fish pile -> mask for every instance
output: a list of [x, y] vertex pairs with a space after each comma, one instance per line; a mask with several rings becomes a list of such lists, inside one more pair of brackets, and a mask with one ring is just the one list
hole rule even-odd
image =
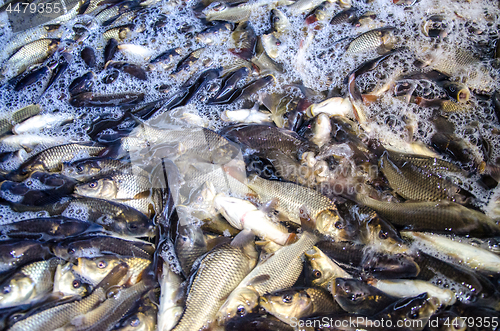
[[0, 8], [0, 328], [4, 330], [156, 330], [161, 331], [242, 330], [500, 330], [500, 78], [500, 7], [497, 1], [429, 0], [96, 0], [70, 1], [56, 14], [59, 3], [6, 1]]

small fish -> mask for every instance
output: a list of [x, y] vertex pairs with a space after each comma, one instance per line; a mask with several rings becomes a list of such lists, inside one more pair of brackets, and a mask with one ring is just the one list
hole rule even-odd
[[217, 319], [220, 325], [224, 324], [230, 319], [236, 316], [241, 317], [252, 311], [258, 304], [258, 297], [266, 293], [270, 293], [293, 286], [303, 269], [303, 263], [300, 257], [319, 240], [314, 233], [316, 227], [315, 222], [306, 211], [302, 210], [302, 216], [301, 221], [303, 232], [299, 240], [292, 244], [281, 248], [251, 271], [232, 292], [220, 308], [217, 314]]
[[377, 49], [382, 53], [386, 53], [387, 51], [391, 50], [395, 43], [395, 38], [393, 34], [396, 28], [390, 27], [385, 27], [368, 31], [356, 37], [349, 45], [347, 49], [345, 54], [350, 56], [351, 55]]
[[259, 110], [259, 104], [256, 103], [253, 107], [249, 109], [229, 110], [224, 111], [221, 115], [221, 120], [231, 122], [246, 123], [254, 123], [261, 124], [264, 122], [271, 122], [271, 113], [262, 111]]
[[81, 50], [80, 55], [83, 60], [87, 66], [91, 68], [95, 67], [96, 63], [96, 56], [93, 48], [86, 46]]
[[44, 261], [34, 262], [23, 267], [6, 280], [0, 285], [0, 307], [5, 308], [34, 302], [40, 300], [52, 290], [53, 279], [55, 270], [59, 262], [58, 258], [54, 258]]
[[55, 255], [63, 259], [68, 260], [76, 258], [90, 258], [99, 257], [107, 255], [114, 255], [120, 257], [134, 257], [144, 259], [152, 258], [151, 257], [154, 251], [154, 246], [146, 242], [135, 240], [127, 240], [116, 237], [99, 235], [95, 235], [87, 238], [72, 238], [68, 240], [59, 242], [56, 246], [52, 248]]
[[35, 329], [41, 331], [51, 331], [64, 326], [70, 322], [74, 317], [85, 314], [107, 299], [106, 294], [110, 288], [114, 287], [127, 273], [127, 266], [124, 264], [120, 264], [113, 269], [103, 280], [90, 295], [82, 299], [59, 305], [35, 313], [13, 324], [9, 330], [14, 331], [23, 331], [29, 329]]
[[332, 282], [335, 283], [336, 278], [352, 278], [352, 276], [347, 272], [337, 263], [324, 254], [321, 250], [314, 246], [313, 248], [305, 252], [305, 256], [308, 262], [308, 266], [306, 268], [306, 280], [313, 286], [322, 287], [334, 293], [332, 287]]
[[68, 90], [71, 95], [76, 95], [81, 93], [90, 92], [92, 88], [94, 85], [94, 75], [91, 71], [73, 80], [69, 86], [68, 85]]
[[24, 240], [16, 242], [7, 241], [0, 244], [0, 273], [2, 274], [14, 270], [14, 269], [37, 261], [49, 259], [53, 256], [48, 245], [32, 240]]
[[117, 107], [121, 106], [134, 105], [139, 103], [144, 100], [144, 93], [137, 93], [133, 92], [114, 94], [108, 94], [104, 95], [100, 94], [95, 94], [92, 92], [85, 92], [73, 96], [69, 99], [69, 103], [74, 107]]
[[149, 259], [135, 258], [136, 257], [122, 259], [117, 257], [109, 256], [102, 256], [104, 257], [90, 258], [78, 258], [76, 264], [72, 266], [72, 272], [80, 279], [94, 286], [98, 284], [117, 266], [124, 262], [125, 262], [128, 267], [128, 271], [126, 279], [122, 280], [132, 284], [136, 284], [141, 279], [141, 275], [145, 269], [149, 266], [151, 262]]
[[118, 42], [116, 39], [112, 38], [110, 38], [107, 42], [105, 47], [104, 50], [104, 63], [106, 63], [111, 60], [112, 60], [118, 49]]
[[151, 60], [150, 61], [151, 65], [152, 64], [160, 62], [164, 63], [168, 63], [171, 61], [173, 57], [181, 55], [181, 50], [178, 48], [172, 48], [174, 49], [170, 49], [160, 54]]
[[55, 273], [54, 278], [53, 293], [57, 295], [63, 294], [63, 298], [72, 297], [76, 296], [83, 297], [89, 293], [90, 289], [90, 284], [85, 283], [78, 279], [73, 273], [71, 269], [71, 263], [69, 262], [65, 264], [58, 264]]
[[332, 293], [337, 303], [347, 312], [369, 316], [373, 316], [398, 300], [398, 298], [387, 294], [359, 279], [343, 278], [336, 278], [332, 289]]
[[118, 50], [123, 53], [128, 57], [134, 59], [149, 60], [153, 54], [152, 50], [146, 47], [138, 45], [130, 44], [121, 44], [117, 46]]
[[341, 11], [334, 15], [330, 22], [331, 25], [335, 25], [345, 23], [353, 23], [357, 18], [358, 13], [359, 9], [352, 7]]
[[[128, 38], [131, 34], [135, 27], [135, 25], [133, 24], [128, 24], [120, 26], [114, 27], [104, 32], [102, 36], [103, 36], [104, 41], [105, 40], [115, 39], [117, 41], [123, 41]], [[105, 59], [106, 61], [106, 56]]]
[[122, 173], [118, 172], [100, 176], [94, 178], [88, 182], [82, 183], [75, 186], [75, 193], [79, 195], [110, 200], [133, 199], [137, 197], [144, 192], [150, 190], [152, 187], [148, 177], [144, 177], [132, 172], [130, 173]]
[[10, 78], [18, 75], [23, 72], [28, 68], [44, 61], [56, 51], [59, 47], [60, 39], [43, 38], [29, 43], [25, 45], [18, 50], [8, 59], [4, 65], [3, 73], [5, 77]]
[[330, 293], [324, 289], [311, 287], [303, 289], [298, 288], [282, 290], [271, 294], [266, 294], [260, 297], [259, 303], [262, 308], [282, 321], [286, 323], [291, 324], [298, 319], [306, 317], [343, 311], [334, 301]]
[[43, 129], [49, 129], [63, 125], [73, 120], [75, 115], [64, 113], [57, 113], [55, 114], [36, 115], [14, 126], [12, 130], [14, 134], [20, 135], [28, 133], [37, 132]]
[[36, 83], [40, 82], [44, 79], [49, 75], [50, 69], [46, 66], [41, 66], [28, 73], [18, 81], [17, 82], [14, 87], [14, 91], [20, 91], [27, 87], [28, 87]]
[[342, 116], [346, 117], [350, 116], [353, 112], [353, 106], [348, 98], [335, 97], [325, 100], [318, 104], [313, 104], [307, 108], [306, 113], [309, 117], [314, 117], [321, 113], [324, 113], [329, 116]]
[[272, 209], [273, 201], [262, 210], [258, 209], [255, 205], [248, 201], [236, 198], [230, 197], [222, 193], [215, 196], [214, 201], [215, 208], [219, 211], [232, 226], [238, 229], [251, 231], [256, 235], [265, 240], [270, 240], [280, 245], [286, 245], [295, 240], [295, 234], [288, 233], [285, 228], [274, 223], [267, 214], [266, 209]]
[[[253, 237], [243, 233], [241, 237], [236, 236], [231, 243], [226, 243], [216, 247], [206, 255], [201, 261], [198, 270], [191, 283], [191, 286], [186, 299], [185, 310], [178, 324], [173, 330], [178, 331], [188, 331], [197, 330], [213, 322], [219, 309], [225, 300], [245, 277], [255, 265], [257, 260], [257, 252], [255, 251]], [[210, 296], [205, 295], [210, 292]]]
[[170, 268], [169, 263], [164, 262], [161, 276], [159, 280], [161, 291], [157, 321], [158, 319], [158, 331], [169, 331], [173, 329], [183, 313], [183, 290], [181, 277], [173, 272]]
[[290, 27], [290, 23], [287, 17], [283, 12], [276, 8], [271, 9], [270, 23], [271, 22], [272, 31], [276, 33], [281, 34], [283, 33]]

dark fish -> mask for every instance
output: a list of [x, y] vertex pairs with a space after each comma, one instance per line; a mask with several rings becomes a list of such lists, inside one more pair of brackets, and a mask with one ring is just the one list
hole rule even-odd
[[116, 107], [123, 106], [134, 105], [143, 101], [145, 94], [143, 93], [127, 92], [129, 93], [111, 94], [105, 95], [99, 94], [95, 94], [92, 92], [85, 92], [71, 97], [69, 101], [70, 104], [75, 107]]
[[444, 89], [449, 97], [459, 102], [464, 103], [468, 101], [470, 97], [470, 91], [468, 87], [462, 83], [452, 82], [446, 80], [446, 81], [441, 82], [440, 84]]
[[55, 65], [51, 67], [51, 75], [49, 80], [43, 92], [44, 93], [48, 90], [59, 77], [66, 71], [69, 66], [69, 62], [71, 62], [71, 55], [68, 53], [64, 52], [59, 58], [55, 64]]
[[189, 68], [197, 61], [199, 60], [205, 49], [206, 48], [200, 48], [193, 51], [187, 55], [187, 56], [180, 60], [175, 69], [172, 73], [174, 74], [180, 72]]
[[306, 15], [304, 20], [306, 25], [311, 25], [319, 21], [324, 20], [328, 13], [328, 5], [331, 3], [327, 1], [324, 1], [315, 8], [309, 13]]
[[135, 257], [139, 258], [150, 259], [154, 251], [154, 246], [149, 243], [141, 241], [127, 240], [111, 236], [98, 235], [85, 238], [71, 239], [60, 242], [53, 249], [55, 255], [63, 259], [68, 260], [75, 258], [79, 258], [83, 257], [88, 258], [99, 257], [105, 255], [115, 255], [121, 257]]
[[500, 234], [500, 227], [491, 219], [484, 214], [475, 210], [467, 208], [459, 204], [450, 201], [428, 202], [410, 202], [400, 203], [384, 202], [373, 199], [369, 197], [361, 197], [358, 195], [359, 202], [374, 209], [398, 228], [419, 231], [430, 231], [440, 233], [469, 234], [480, 238], [494, 236]]
[[32, 211], [38, 211], [45, 210], [51, 215], [60, 215], [67, 210], [86, 210], [86, 215], [81, 216], [86, 220], [102, 226], [107, 230], [113, 231], [118, 234], [132, 236], [136, 237], [149, 236], [153, 235], [153, 222], [144, 214], [128, 206], [121, 204], [101, 199], [83, 198], [64, 198], [44, 206], [28, 206], [15, 204], [10, 207], [17, 212]]
[[71, 143], [69, 144], [61, 145], [49, 148], [33, 156], [21, 165], [18, 170], [13, 173], [13, 177], [17, 177], [25, 175], [36, 170], [51, 172], [59, 170], [61, 167], [63, 162], [67, 162], [71, 160], [75, 159], [76, 155], [86, 153], [90, 156], [96, 156], [105, 148], [94, 143]]
[[346, 9], [338, 13], [331, 19], [330, 23], [331, 25], [335, 25], [345, 23], [353, 23], [357, 18], [358, 9], [354, 7], [353, 7]]
[[216, 103], [222, 100], [231, 95], [235, 91], [237, 84], [249, 74], [250, 70], [246, 67], [242, 67], [228, 75], [221, 83], [221, 87], [217, 93], [214, 97], [208, 100], [209, 103]]
[[32, 71], [27, 74], [17, 82], [14, 88], [15, 91], [19, 91], [40, 81], [46, 76], [47, 76], [50, 70], [47, 66], [41, 66], [41, 67]]
[[234, 27], [234, 24], [229, 22], [217, 22], [216, 24], [205, 29], [197, 33], [195, 37], [197, 41], [210, 45], [211, 44], [213, 44], [214, 40], [213, 40], [216, 36], [228, 31], [233, 31]]
[[[33, 240], [26, 240], [27, 238], [24, 240], [14, 242], [8, 241], [4, 242], [0, 242], [0, 275], [22, 266], [36, 261], [45, 260], [53, 257], [49, 245]], [[8, 231], [9, 225], [4, 225], [4, 229]], [[15, 222], [12, 226], [16, 226]], [[5, 234], [4, 230], [1, 234]]]
[[370, 285], [359, 279], [354, 279], [336, 278], [335, 283], [332, 289], [332, 293], [337, 303], [346, 311], [350, 313], [372, 316], [380, 312], [388, 306], [398, 300], [398, 298], [389, 295]]
[[224, 128], [221, 133], [229, 139], [254, 150], [259, 151], [261, 154], [271, 150], [279, 150], [284, 154], [296, 160], [300, 160], [302, 154], [307, 151], [314, 151], [316, 146], [309, 142], [292, 131], [275, 127], [264, 125], [238, 125]]
[[362, 262], [364, 254], [363, 253], [364, 245], [327, 241], [319, 241], [316, 245], [320, 250], [333, 260], [345, 265], [356, 267], [360, 266]]
[[116, 69], [126, 73], [140, 80], [145, 81], [147, 80], [146, 71], [139, 66], [134, 64], [122, 62], [116, 62], [112, 61], [114, 62], [107, 62], [106, 64], [106, 68]]
[[375, 277], [379, 279], [391, 279], [412, 278], [417, 276], [420, 271], [419, 265], [415, 262], [413, 258], [405, 254], [394, 254], [380, 253], [366, 252], [364, 260], [363, 258], [362, 266], [364, 273], [364, 277]]
[[92, 223], [60, 216], [59, 217], [45, 218], [39, 218], [17, 221], [14, 223], [4, 225], [1, 232], [4, 235], [14, 239], [33, 239], [47, 241], [56, 239], [60, 240], [81, 235], [86, 232], [92, 230], [98, 231], [103, 228]]
[[468, 168], [477, 169], [481, 162], [478, 158], [474, 152], [473, 147], [470, 143], [452, 133], [436, 132], [431, 138], [431, 145], [437, 150], [441, 153], [449, 156], [453, 159], [458, 161]]
[[150, 63], [152, 64], [160, 62], [164, 62], [169, 63], [172, 59], [173, 57], [181, 55], [180, 50], [179, 48], [172, 48], [160, 54], [156, 57], [151, 60]]
[[96, 56], [94, 51], [92, 47], [87, 46], [83, 48], [80, 53], [81, 57], [88, 67], [93, 68], [96, 64]]
[[460, 188], [451, 181], [453, 175], [459, 175], [464, 172], [451, 163], [435, 158], [398, 154], [385, 152], [380, 161], [380, 168], [388, 180], [391, 187], [394, 191], [406, 199], [416, 201], [431, 201], [448, 200], [461, 203], [465, 202], [465, 196], [460, 192]]
[[106, 63], [113, 58], [115, 54], [118, 50], [118, 42], [116, 39], [112, 38], [110, 39], [109, 39], [104, 49], [104, 63]]
[[68, 90], [71, 95], [75, 95], [86, 92], [90, 92], [94, 84], [94, 75], [91, 71], [73, 80], [69, 86], [68, 85]]

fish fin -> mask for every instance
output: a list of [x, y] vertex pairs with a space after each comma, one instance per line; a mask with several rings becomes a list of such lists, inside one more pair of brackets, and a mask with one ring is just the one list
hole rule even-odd
[[255, 235], [249, 230], [243, 230], [235, 236], [231, 243], [232, 246], [239, 247], [243, 247], [255, 240]]
[[254, 194], [249, 193], [245, 195], [245, 198], [249, 201], [254, 204], [259, 204], [260, 201], [257, 195], [255, 194]]
[[81, 326], [85, 323], [85, 315], [83, 314], [81, 315], [76, 316], [71, 320], [70, 324], [71, 324], [76, 327]]
[[294, 233], [290, 233], [290, 234], [287, 239], [284, 245], [289, 245], [295, 243], [297, 240], [297, 235]]
[[267, 214], [268, 213], [273, 212], [276, 208], [279, 202], [279, 200], [278, 198], [274, 198], [272, 199], [260, 207], [261, 211]]
[[113, 268], [110, 272], [96, 287], [97, 288], [101, 288], [106, 292], [112, 287], [116, 285], [118, 283], [126, 276], [129, 269], [128, 265], [124, 262], [122, 262]]
[[300, 208], [299, 212], [300, 216], [301, 226], [304, 231], [311, 232], [311, 233], [315, 231], [316, 229], [316, 222], [311, 216], [306, 206], [304, 205]]
[[254, 286], [260, 284], [261, 284], [267, 281], [271, 278], [270, 275], [266, 274], [261, 274], [263, 275], [259, 275], [253, 278], [247, 282], [246, 286]]

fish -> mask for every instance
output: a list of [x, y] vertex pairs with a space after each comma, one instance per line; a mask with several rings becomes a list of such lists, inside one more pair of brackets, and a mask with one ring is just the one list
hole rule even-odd
[[1, 290], [0, 301], [0, 308], [6, 308], [38, 301], [43, 299], [52, 289], [52, 284], [55, 270], [60, 260], [56, 258], [50, 258], [52, 259], [34, 262], [24, 266], [3, 282], [0, 286]]
[[281, 34], [285, 32], [289, 29], [290, 25], [290, 22], [288, 18], [283, 12], [276, 8], [272, 8], [274, 9], [271, 9], [271, 13], [270, 20], [272, 28], [272, 31], [276, 33]]
[[32, 132], [36, 132], [42, 129], [50, 129], [55, 127], [60, 126], [74, 119], [73, 115], [69, 114], [47, 114], [43, 115], [36, 115], [20, 123], [15, 125], [12, 130], [14, 134], [20, 135]]
[[54, 278], [53, 293], [57, 295], [63, 295], [63, 298], [78, 296], [79, 297], [83, 297], [90, 293], [90, 284], [83, 282], [76, 277], [71, 270], [71, 265], [69, 261], [68, 263], [64, 264], [58, 264], [55, 271]]
[[[403, 236], [412, 240], [414, 240], [417, 247], [431, 247], [437, 251], [443, 253], [450, 262], [465, 266], [475, 270], [481, 270], [488, 273], [499, 273], [498, 269], [500, 266], [500, 257], [497, 255], [484, 249], [466, 244], [441, 235], [408, 231], [409, 232], [403, 232]], [[426, 251], [431, 253], [433, 252], [426, 249]], [[440, 258], [442, 255], [438, 255]]]
[[385, 53], [391, 50], [395, 43], [395, 38], [393, 34], [396, 28], [392, 27], [385, 27], [372, 30], [366, 32], [361, 34], [353, 39], [350, 43], [344, 55], [353, 55], [359, 53], [377, 49], [381, 53]]
[[61, 174], [78, 180], [82, 182], [87, 182], [98, 175], [102, 176], [119, 171], [137, 173], [143, 176], [147, 174], [145, 171], [140, 168], [133, 165], [125, 160], [117, 160], [105, 157], [103, 158], [90, 158], [72, 161], [73, 162], [64, 162], [62, 165]]
[[80, 55], [83, 60], [87, 66], [91, 68], [95, 67], [96, 63], [96, 57], [94, 49], [88, 46], [85, 47], [81, 49]]
[[335, 300], [344, 310], [348, 312], [367, 316], [371, 316], [375, 315], [398, 300], [398, 298], [390, 295], [358, 279], [344, 278], [339, 277], [335, 279], [332, 290]]
[[156, 315], [158, 310], [155, 304], [148, 299], [144, 299], [140, 306], [137, 308], [132, 310], [133, 314], [126, 318], [121, 320], [118, 325], [113, 328], [113, 330], [131, 331], [136, 330], [152, 331], [156, 330], [156, 321], [157, 323]]
[[40, 63], [44, 61], [58, 49], [60, 43], [60, 39], [50, 38], [44, 38], [30, 42], [22, 47], [9, 57], [3, 66], [2, 74], [9, 79], [20, 74], [30, 67]]
[[136, 105], [144, 100], [144, 93], [137, 93], [133, 92], [116, 94], [105, 94], [107, 95], [96, 94], [92, 92], [84, 92], [79, 94], [72, 96], [69, 101], [72, 106], [77, 107], [114, 107], [130, 105]]
[[51, 258], [53, 255], [48, 245], [34, 240], [25, 240], [14, 242], [10, 241], [2, 242], [0, 246], [1, 257], [0, 262], [0, 273], [4, 274], [22, 266], [39, 261]]
[[82, 196], [100, 198], [110, 200], [134, 199], [142, 193], [146, 191], [151, 190], [152, 186], [148, 177], [144, 177], [133, 173], [122, 173], [118, 172], [91, 179], [91, 181], [75, 185], [75, 193]]
[[223, 303], [217, 313], [217, 320], [219, 325], [223, 325], [230, 319], [236, 316], [243, 316], [252, 311], [258, 304], [259, 297], [265, 293], [270, 293], [291, 287], [297, 280], [303, 269], [303, 264], [300, 257], [318, 241], [318, 237], [314, 233], [315, 227], [315, 220], [310, 217], [308, 212], [302, 209], [302, 215], [301, 222], [303, 230], [302, 236], [293, 244], [285, 246], [277, 251], [256, 267], [244, 278]]
[[[205, 325], [209, 325], [214, 322], [217, 312], [225, 300], [256, 264], [257, 256], [253, 243], [253, 236], [243, 235], [239, 237], [235, 237], [231, 243], [226, 243], [216, 247], [206, 255], [200, 262], [200, 266], [195, 276], [190, 283], [189, 291], [187, 295], [184, 313], [178, 323], [174, 328], [175, 331], [200, 329]], [[207, 298], [206, 294], [209, 291], [213, 294]]]
[[71, 267], [72, 272], [79, 278], [93, 286], [95, 286], [101, 282], [114, 268], [124, 262], [128, 267], [128, 271], [126, 279], [123, 280], [123, 283], [129, 282], [131, 284], [135, 284], [139, 282], [142, 276], [143, 271], [150, 265], [151, 261], [147, 259], [133, 257], [131, 258], [120, 258], [112, 256], [101, 256], [103, 257], [91, 258], [78, 258], [76, 264]]
[[330, 293], [320, 288], [312, 288], [299, 289], [301, 288], [283, 290], [270, 294], [266, 294], [259, 298], [259, 303], [262, 308], [284, 322], [290, 324], [295, 320], [306, 317], [328, 313], [340, 312], [342, 311], [333, 299]]
[[375, 210], [381, 215], [386, 218], [395, 226], [415, 231], [433, 231], [441, 233], [453, 233], [460, 234], [469, 233], [479, 237], [491, 236], [499, 232], [498, 225], [483, 213], [467, 208], [459, 204], [449, 201], [427, 202], [415, 202], [395, 203], [378, 201], [369, 197], [362, 197], [359, 202]]
[[311, 284], [311, 286], [322, 287], [333, 292], [332, 287], [332, 283], [338, 278], [352, 278], [352, 276], [333, 260], [324, 254], [321, 250], [314, 246], [313, 248], [305, 252], [305, 256], [308, 262], [306, 274], [307, 282]]
[[[219, 211], [232, 226], [238, 229], [250, 231], [265, 240], [270, 240], [280, 245], [286, 245], [294, 241], [296, 236], [292, 233], [288, 233], [285, 228], [280, 226], [275, 223], [267, 216], [266, 209], [261, 210], [256, 207], [249, 201], [231, 197], [221, 193], [214, 197], [215, 208]], [[265, 205], [268, 209], [273, 207]]]
[[149, 259], [154, 252], [154, 246], [146, 242], [135, 240], [127, 240], [110, 236], [94, 235], [90, 237], [73, 238], [69, 240], [59, 242], [52, 250], [56, 256], [66, 260], [85, 257], [85, 258], [98, 257], [109, 255], [114, 255], [120, 257], [132, 257], [144, 259]]
[[159, 306], [158, 311], [157, 323], [158, 331], [169, 331], [173, 329], [183, 313], [183, 302], [184, 298], [183, 293], [182, 281], [181, 277], [172, 271], [168, 262], [163, 262], [162, 274], [159, 280], [161, 291]]
[[218, 103], [225, 100], [233, 94], [236, 89], [237, 84], [249, 74], [250, 72], [249, 68], [243, 67], [234, 71], [227, 75], [221, 83], [221, 86], [216, 95], [208, 100], [209, 103]]
[[77, 95], [81, 93], [90, 92], [94, 84], [94, 75], [91, 71], [73, 80], [71, 84], [68, 86], [68, 90], [71, 95]]
[[393, 190], [406, 199], [414, 201], [434, 201], [447, 200], [464, 204], [466, 197], [460, 192], [460, 188], [455, 185], [452, 180], [454, 175], [459, 175], [464, 172], [453, 164], [434, 158], [427, 158], [415, 156], [409, 156], [394, 154], [384, 153], [380, 162], [380, 168], [388, 180], [390, 185]]
[[254, 123], [261, 124], [264, 122], [271, 122], [271, 113], [259, 110], [259, 105], [255, 104], [251, 109], [228, 110], [224, 111], [221, 115], [221, 119], [225, 121], [231, 122], [246, 123]]
[[134, 77], [140, 80], [145, 81], [147, 80], [146, 71], [139, 66], [135, 64], [131, 63], [112, 61], [110, 59], [106, 64], [106, 68], [116, 69], [126, 73], [133, 77]]
[[335, 25], [345, 23], [354, 23], [354, 22], [357, 18], [359, 9], [355, 7], [351, 7], [343, 10], [334, 15], [330, 21], [330, 25]]
[[208, 252], [208, 249], [206, 239], [203, 234], [202, 228], [195, 224], [185, 224], [183, 225], [179, 224], [177, 230], [177, 236], [175, 240], [175, 248], [176, 254], [182, 269], [183, 274], [187, 277], [191, 274], [191, 271], [196, 260]]
[[13, 324], [9, 329], [13, 331], [24, 330], [31, 328], [43, 331], [50, 331], [64, 326], [70, 322], [74, 317], [85, 314], [107, 299], [106, 294], [108, 290], [117, 284], [127, 273], [127, 266], [124, 264], [119, 264], [105, 277], [101, 283], [97, 285], [94, 291], [88, 296], [83, 299], [61, 304], [35, 313]]
[[16, 91], [20, 91], [34, 84], [42, 81], [48, 76], [50, 71], [49, 67], [45, 66], [41, 66], [41, 67], [35, 69], [25, 75], [20, 79], [17, 82], [14, 87], [15, 92]]

